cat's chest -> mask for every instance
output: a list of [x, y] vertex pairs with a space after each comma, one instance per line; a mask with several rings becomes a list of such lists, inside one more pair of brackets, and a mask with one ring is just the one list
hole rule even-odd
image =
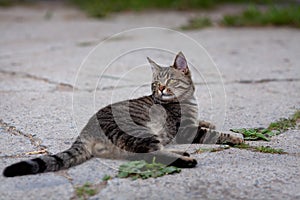
[[158, 104], [155, 104], [149, 108], [149, 119], [151, 119], [147, 122], [147, 126], [152, 130], [154, 134], [160, 135], [171, 131], [171, 129], [175, 128], [177, 123], [180, 121], [180, 111], [176, 109], [178, 108], [173, 108], [172, 112], [169, 110]]
[[160, 105], [159, 104], [155, 104], [151, 106], [148, 111], [149, 115], [149, 119], [151, 119], [147, 122], [147, 126], [152, 130], [154, 134], [157, 134], [165, 130], [165, 129], [167, 122], [168, 114], [166, 110]]

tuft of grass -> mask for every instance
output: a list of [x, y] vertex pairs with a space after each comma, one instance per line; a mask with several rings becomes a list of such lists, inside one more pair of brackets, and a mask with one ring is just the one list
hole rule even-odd
[[0, 7], [8, 7], [13, 5], [14, 4], [12, 0], [0, 0]]
[[91, 41], [81, 41], [83, 42], [78, 42], [76, 45], [80, 47], [85, 47], [95, 45], [95, 42]]
[[245, 129], [247, 128], [242, 128], [240, 129], [231, 129], [232, 132], [240, 133], [243, 134], [244, 138], [244, 140], [262, 140], [267, 141], [271, 140], [268, 138], [277, 134], [277, 133], [270, 131], [272, 130], [266, 129], [253, 128]]
[[211, 26], [212, 26], [212, 22], [211, 22], [210, 18], [205, 17], [202, 17], [198, 18], [194, 18], [189, 20], [188, 24], [185, 25], [180, 27], [180, 29], [185, 30], [201, 29], [204, 28]]
[[280, 154], [286, 154], [283, 149], [279, 149], [273, 148], [269, 146], [261, 146], [257, 147], [249, 145], [250, 144], [242, 143], [244, 144], [235, 145], [232, 147], [236, 148], [249, 150], [263, 153]]
[[107, 181], [112, 179], [113, 178], [109, 175], [104, 175], [104, 178], [103, 176], [102, 181]]
[[[217, 0], [219, 1], [211, 0], [126, 0], [128, 1], [120, 0], [86, 0], [68, 0], [72, 3], [76, 5], [85, 11], [91, 16], [96, 17], [103, 17], [113, 12], [128, 11], [140, 11], [152, 9], [167, 10], [192, 10], [207, 9], [211, 9], [219, 5], [222, 5], [228, 3], [244, 3], [248, 4], [250, 2], [246, 0]], [[280, 2], [280, 0], [255, 0], [251, 2], [253, 3], [266, 4], [270, 4]], [[292, 0], [288, 0], [289, 2], [293, 2]]]
[[17, 5], [31, 5], [35, 3], [35, 1], [31, 0], [0, 0], [0, 7], [11, 7]]
[[282, 118], [275, 122], [273, 122], [269, 125], [268, 129], [271, 130], [276, 130], [280, 132], [282, 132], [286, 131], [291, 128], [296, 128], [297, 123], [299, 123], [300, 119], [300, 110], [297, 110], [291, 117], [287, 118]]
[[280, 118], [282, 119], [277, 120], [279, 121], [273, 122], [269, 125], [268, 129], [273, 130], [277, 130], [281, 132], [283, 132], [291, 128], [294, 128], [296, 124], [294, 120], [289, 119], [285, 118]]
[[206, 152], [215, 152], [222, 151], [226, 149], [228, 149], [231, 147], [228, 145], [219, 145], [218, 147], [208, 148], [201, 148], [197, 149], [194, 153], [198, 153], [198, 154]]
[[294, 5], [293, 6], [289, 6], [283, 7], [273, 6], [269, 7], [266, 11], [260, 11], [256, 6], [252, 6], [247, 9], [242, 13], [238, 15], [225, 15], [220, 23], [226, 26], [234, 26], [238, 27], [243, 26], [266, 26], [270, 25], [275, 26], [288, 26], [300, 28], [300, 6]]
[[[245, 140], [262, 140], [269, 141], [271, 136], [277, 135], [291, 128], [296, 128], [297, 124], [300, 123], [300, 110], [297, 110], [291, 117], [287, 118], [282, 118], [275, 122], [269, 123], [271, 124], [267, 127], [269, 128], [253, 128], [247, 129], [243, 128], [239, 129], [231, 129], [231, 131], [243, 134]], [[283, 154], [287, 154], [282, 149], [278, 149], [272, 148], [268, 146], [262, 146], [258, 147], [250, 146], [249, 144], [243, 143], [244, 144], [234, 145], [235, 148], [245, 149], [264, 153]]]
[[255, 150], [259, 152], [265, 153], [278, 154], [282, 154], [287, 153], [282, 150], [284, 149], [278, 149], [272, 148], [268, 146], [258, 146], [260, 147], [255, 147]]
[[128, 1], [120, 0], [116, 0], [112, 1], [108, 0], [88, 0], [90, 1], [82, 0], [69, 0], [73, 3], [80, 7], [90, 15], [94, 17], [103, 17], [113, 12], [128, 11], [139, 11], [153, 9], [168, 10], [172, 9], [179, 10], [195, 9], [204, 8], [212, 8], [215, 3], [211, 0], [163, 0], [165, 1], [157, 0], [126, 0]]
[[160, 163], [156, 163], [154, 158], [152, 162], [153, 163], [148, 163], [144, 160], [127, 162], [127, 163], [120, 165], [118, 175], [116, 175], [120, 178], [125, 178], [130, 177], [134, 180], [138, 179], [139, 178], [143, 179], [152, 178], [150, 177], [155, 178], [163, 176], [169, 174], [177, 173], [181, 172], [181, 169], [173, 166], [167, 166]]
[[253, 128], [245, 129], [247, 128], [235, 129], [229, 129], [234, 132], [243, 134], [245, 140], [260, 140], [269, 141], [271, 137], [282, 133], [283, 132], [287, 131], [289, 129], [294, 129], [300, 121], [300, 110], [297, 110], [291, 117], [287, 118], [282, 118], [275, 122], [270, 123], [270, 125], [266, 128]]
[[93, 188], [92, 184], [88, 183], [85, 183], [83, 186], [79, 186], [75, 188], [76, 194], [78, 197], [86, 199], [87, 198], [90, 196], [92, 196], [96, 194], [97, 192], [98, 191], [94, 188]]
[[243, 149], [249, 149], [252, 147], [250, 145], [246, 143], [242, 143], [242, 144], [235, 145], [232, 147]]

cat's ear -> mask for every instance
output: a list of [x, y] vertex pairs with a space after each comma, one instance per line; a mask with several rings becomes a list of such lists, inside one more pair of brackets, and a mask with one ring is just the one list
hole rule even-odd
[[175, 69], [179, 70], [185, 74], [188, 74], [189, 73], [189, 69], [187, 63], [187, 61], [185, 57], [182, 52], [179, 52], [176, 56], [173, 66]]
[[147, 58], [148, 62], [150, 63], [153, 74], [155, 72], [157, 72], [160, 68], [161, 67], [152, 60], [148, 57]]

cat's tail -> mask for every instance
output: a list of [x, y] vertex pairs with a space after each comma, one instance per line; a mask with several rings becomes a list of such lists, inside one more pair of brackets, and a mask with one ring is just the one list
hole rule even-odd
[[47, 155], [37, 158], [25, 161], [22, 161], [11, 165], [5, 168], [3, 172], [3, 176], [8, 177], [20, 176], [25, 175], [41, 173], [61, 170], [62, 169], [66, 169], [73, 166], [80, 164], [92, 157], [91, 153], [86, 147], [81, 140], [79, 136], [77, 139], [69, 149], [54, 155]]

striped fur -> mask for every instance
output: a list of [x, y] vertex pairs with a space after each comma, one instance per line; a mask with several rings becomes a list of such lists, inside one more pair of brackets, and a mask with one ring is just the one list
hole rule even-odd
[[184, 152], [165, 150], [164, 147], [170, 144], [197, 143], [222, 143], [224, 142], [237, 144], [243, 142], [243, 138], [239, 135], [234, 135], [227, 133], [223, 133], [213, 130], [214, 126], [208, 122], [198, 121], [198, 107], [195, 99], [193, 95], [195, 89], [187, 63], [184, 55], [180, 52], [176, 57], [173, 65], [169, 67], [161, 67], [149, 58], [148, 59], [153, 71], [153, 80], [151, 85], [152, 91], [151, 95], [132, 100], [128, 100], [109, 105], [101, 109], [94, 115], [91, 118], [79, 136], [70, 149], [55, 155], [48, 155], [30, 160], [20, 162], [7, 167], [2, 174], [8, 177], [62, 170], [80, 164], [92, 157], [126, 159], [143, 159], [150, 161], [155, 157], [158, 162], [185, 168], [195, 166], [197, 161]]

